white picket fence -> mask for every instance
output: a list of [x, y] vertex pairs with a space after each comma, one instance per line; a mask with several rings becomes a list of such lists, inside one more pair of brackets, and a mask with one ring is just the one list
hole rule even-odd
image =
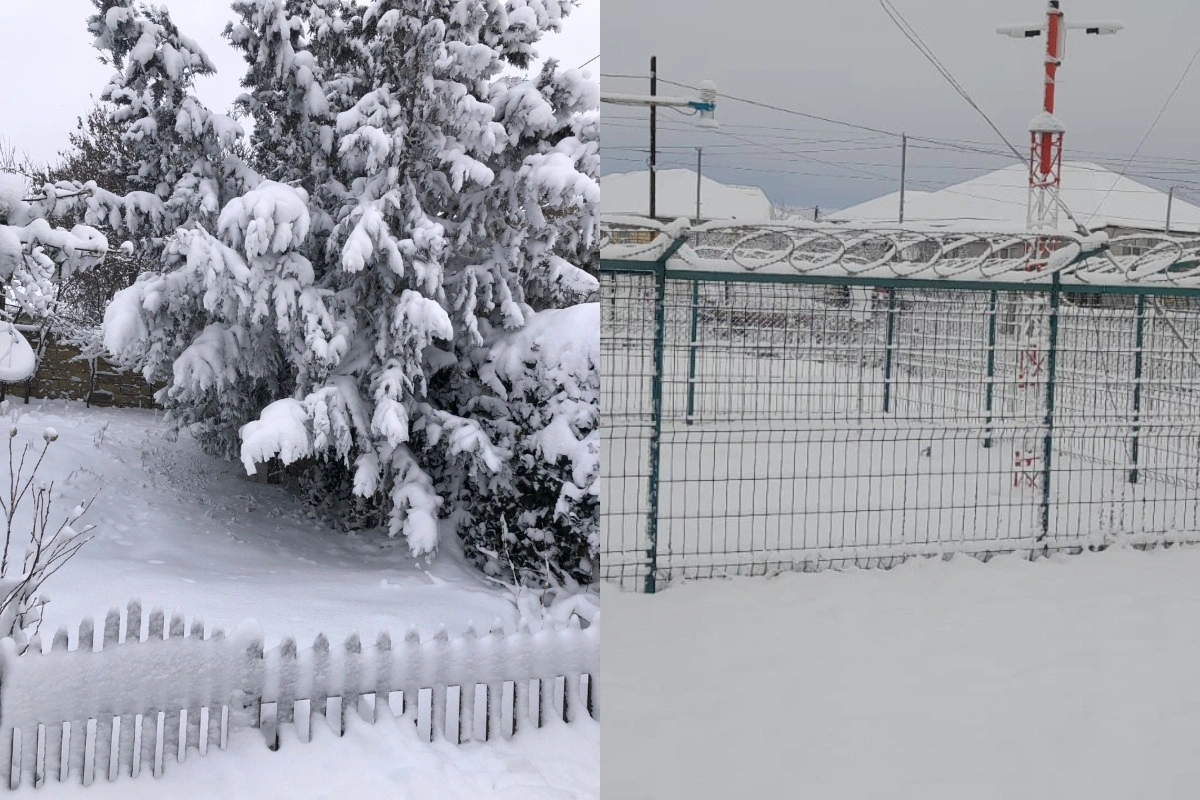
[[264, 652], [262, 632], [255, 623], [245, 623], [227, 636], [219, 628], [208, 633], [198, 619], [187, 630], [183, 617], [152, 610], [144, 627], [140, 603], [133, 601], [124, 614], [110, 610], [98, 642], [92, 620], [84, 620], [73, 648], [65, 628], [58, 630], [47, 653], [36, 639], [22, 655], [12, 639], [0, 640], [0, 784], [12, 788], [58, 782], [84, 783], [150, 773], [158, 777], [174, 763], [225, 747], [234, 729], [261, 728], [268, 748], [277, 750], [285, 740], [310, 741], [314, 725], [328, 724], [340, 736], [355, 716], [369, 723], [396, 717], [408, 721], [424, 741], [442, 738], [461, 743], [507, 737], [528, 726], [599, 716], [599, 624], [582, 627], [575, 617], [568, 626], [505, 633], [498, 623], [486, 634], [471, 630], [452, 640], [444, 629], [422, 641], [415, 628], [397, 643], [384, 633], [366, 647], [355, 634], [335, 648], [320, 634], [309, 649], [298, 650], [294, 638]]

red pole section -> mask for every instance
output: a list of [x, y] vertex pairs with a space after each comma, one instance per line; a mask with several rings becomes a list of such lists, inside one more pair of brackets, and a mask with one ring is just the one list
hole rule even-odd
[[[1047, 13], [1047, 27], [1046, 34], [1047, 44], [1045, 66], [1044, 111], [1049, 114], [1054, 114], [1056, 73], [1060, 62], [1060, 42], [1062, 31], [1063, 12], [1054, 3], [1049, 6]], [[1042, 175], [1048, 174], [1053, 167], [1052, 134], [1044, 132], [1041, 136], [1040, 158]]]

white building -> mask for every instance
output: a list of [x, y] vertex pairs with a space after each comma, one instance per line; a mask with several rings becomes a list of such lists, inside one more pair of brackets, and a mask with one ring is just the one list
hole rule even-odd
[[[771, 215], [771, 202], [762, 190], [756, 187], [730, 186], [702, 176], [700, 190], [700, 219], [723, 219], [768, 220]], [[680, 217], [696, 220], [697, 204], [696, 172], [686, 169], [661, 169], [657, 171], [656, 194], [656, 218], [671, 221]], [[605, 174], [601, 178], [601, 206], [604, 213], [647, 216], [649, 212], [649, 171]]]
[[[905, 197], [905, 222], [948, 227], [965, 226], [980, 228], [994, 227], [998, 230], [1025, 229], [1028, 189], [1028, 166], [1021, 164], [1013, 165], [937, 191], [907, 191]], [[1165, 228], [1169, 193], [1145, 185], [1095, 164], [1086, 162], [1065, 162], [1063, 168], [1060, 196], [1072, 213], [1091, 230], [1105, 230], [1112, 236], [1141, 232], [1162, 232]], [[899, 207], [899, 192], [894, 193], [830, 214], [827, 220], [854, 224], [897, 223]], [[1176, 194], [1171, 205], [1171, 233], [1200, 233], [1200, 207], [1183, 200]], [[1060, 213], [1059, 229], [1073, 232], [1076, 228], [1065, 214]]]

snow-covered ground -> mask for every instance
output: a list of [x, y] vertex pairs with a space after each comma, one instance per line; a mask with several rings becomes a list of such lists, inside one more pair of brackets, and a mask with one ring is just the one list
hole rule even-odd
[[[59, 434], [38, 474], [43, 480], [54, 480], [55, 518], [99, 490], [96, 501], [83, 521], [96, 525], [95, 539], [46, 584], [45, 639], [61, 624], [70, 628], [72, 641], [83, 616], [97, 617], [132, 598], [231, 630], [248, 617], [261, 623], [268, 648], [289, 634], [304, 648], [322, 631], [335, 643], [356, 631], [369, 641], [382, 629], [400, 637], [413, 624], [427, 637], [444, 624], [453, 636], [473, 622], [485, 628], [498, 618], [512, 628], [519, 614], [505, 591], [487, 582], [449, 546], [432, 560], [413, 560], [403, 540], [340, 534], [307, 517], [302, 506], [285, 489], [243, 477], [241, 466], [206, 457], [186, 434], [171, 442], [161, 416], [153, 411], [85, 408], [81, 403], [31, 401], [30, 405], [10, 402], [3, 410], [17, 415], [18, 445], [28, 440], [41, 449], [43, 429], [53, 427]], [[160, 779], [125, 779], [109, 785], [102, 781], [86, 790], [88, 797], [228, 797], [547, 798], [598, 798], [599, 727], [587, 721], [577, 726], [525, 732], [508, 742], [453, 746], [446, 743], [424, 744], [398, 724], [359, 725], [343, 740], [330, 735], [309, 745], [294, 740], [272, 754], [257, 733], [246, 734], [227, 751], [191, 760]], [[69, 796], [73, 790], [59, 786], [57, 796]]]
[[608, 629], [620, 631], [620, 647], [605, 647], [606, 743], [603, 762], [604, 797], [619, 800], [742, 798], [1043, 798], [1191, 798], [1200, 793], [1200, 762], [1194, 757], [1200, 736], [1200, 548], [1147, 551], [1115, 550], [1030, 563], [1016, 558], [913, 562], [889, 571], [849, 571], [685, 583], [651, 597], [605, 589]]
[[248, 479], [241, 466], [205, 456], [185, 433], [172, 443], [159, 413], [147, 410], [85, 408], [80, 402], [33, 401], [28, 405], [10, 403], [7, 410], [19, 414], [17, 443], [30, 439], [40, 446], [42, 429], [50, 425], [60, 433], [38, 475], [55, 481], [54, 497], [63, 512], [99, 490], [97, 499], [84, 520], [96, 525], [95, 539], [45, 585], [49, 597], [44, 634], [63, 624], [74, 626], [86, 615], [100, 616], [138, 596], [146, 608], [160, 606], [229, 630], [248, 616], [262, 624], [268, 648], [288, 634], [307, 644], [321, 631], [337, 642], [355, 631], [371, 639], [381, 629], [398, 635], [415, 623], [428, 636], [444, 623], [453, 636], [472, 621], [484, 627], [497, 618], [516, 623], [516, 610], [505, 593], [490, 585], [449, 548], [431, 561], [412, 559], [402, 539], [340, 534], [307, 517], [304, 508], [285, 489]]
[[[285, 741], [278, 752], [267, 751], [257, 731], [241, 732], [226, 752], [202, 757], [193, 756], [157, 780], [148, 777], [95, 782], [91, 786], [53, 785], [49, 796], [82, 800], [158, 800], [165, 797], [187, 800], [335, 800], [435, 800], [570, 800], [599, 797], [599, 724], [588, 722], [530, 731], [507, 741], [459, 746], [444, 742], [421, 744], [400, 722], [381, 723], [352, 725], [340, 740], [329, 731], [310, 744]], [[22, 788], [15, 796], [42, 797], [46, 791]]]

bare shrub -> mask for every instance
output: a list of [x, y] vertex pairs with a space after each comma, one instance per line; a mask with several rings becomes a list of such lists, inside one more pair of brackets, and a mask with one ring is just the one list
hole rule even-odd
[[[19, 426], [10, 423], [8, 441], [9, 478], [7, 493], [0, 492], [0, 512], [3, 516], [5, 530], [0, 565], [0, 637], [13, 637], [22, 649], [28, 646], [30, 638], [40, 629], [44, 605], [49, 600], [40, 593], [43, 584], [75, 555], [91, 538], [92, 525], [75, 526], [95, 500], [95, 495], [76, 506], [56, 525], [52, 522], [53, 482], [38, 481], [37, 474], [49, 449], [59, 436], [53, 428], [43, 430], [43, 446], [30, 466], [32, 446], [29, 441], [18, 451], [15, 444]], [[32, 505], [31, 514], [18, 516], [19, 509]]]

